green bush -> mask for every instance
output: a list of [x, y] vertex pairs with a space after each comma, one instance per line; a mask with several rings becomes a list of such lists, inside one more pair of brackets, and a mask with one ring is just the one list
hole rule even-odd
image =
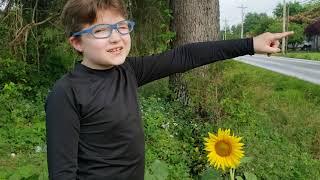
[[30, 70], [30, 68], [28, 64], [24, 62], [20, 62], [14, 59], [1, 59], [0, 57], [0, 67], [1, 71], [0, 76], [0, 87], [4, 87], [2, 86], [6, 83], [12, 82], [15, 83], [25, 83], [29, 82], [30, 78], [29, 79], [28, 73]]
[[151, 167], [153, 162], [157, 160], [161, 160], [167, 164], [168, 172], [168, 179], [190, 179], [189, 170], [190, 162], [189, 155], [189, 146], [187, 143], [180, 141], [175, 133], [174, 116], [167, 110], [171, 107], [165, 101], [159, 98], [153, 97], [149, 97], [147, 98], [141, 97], [141, 108], [143, 116], [145, 130], [146, 152], [146, 165], [147, 169]]
[[[26, 150], [34, 149], [35, 146], [39, 145], [43, 146], [45, 142], [45, 136], [44, 115], [42, 98], [38, 97], [38, 101], [31, 101], [25, 98], [22, 91], [26, 91], [31, 87], [26, 87], [20, 84], [16, 84], [12, 83], [5, 84], [0, 93], [0, 104], [2, 104], [2, 108], [0, 110], [0, 122], [2, 131], [0, 131], [0, 134], [6, 143], [10, 145], [10, 152], [16, 152]], [[40, 94], [37, 96], [41, 96]]]

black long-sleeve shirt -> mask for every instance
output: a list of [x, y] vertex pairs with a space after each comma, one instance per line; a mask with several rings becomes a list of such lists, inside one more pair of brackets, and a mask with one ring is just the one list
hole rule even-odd
[[196, 43], [185, 45], [159, 55], [143, 57], [128, 57], [124, 64], [105, 70], [99, 70], [91, 69], [81, 64], [77, 64], [72, 72], [68, 73], [56, 82], [46, 101], [46, 117], [49, 177], [56, 180], [72, 180], [76, 179], [83, 180], [124, 180], [129, 179], [140, 180], [144, 179], [144, 135], [140, 112], [137, 99], [137, 88], [147, 83], [175, 73], [184, 72], [190, 69], [221, 60], [248, 54], [254, 54], [253, 43], [252, 39]]

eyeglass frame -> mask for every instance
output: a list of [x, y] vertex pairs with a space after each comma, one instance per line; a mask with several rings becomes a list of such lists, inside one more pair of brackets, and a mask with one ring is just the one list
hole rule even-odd
[[[72, 33], [71, 32], [70, 37], [78, 37], [82, 35], [83, 34], [87, 34], [87, 33], [92, 35], [94, 38], [98, 39], [102, 39], [109, 38], [112, 34], [113, 30], [117, 30], [118, 33], [122, 35], [124, 35], [128, 34], [133, 31], [135, 24], [135, 22], [130, 20], [123, 20], [121, 21], [120, 21], [114, 24], [97, 24], [90, 27], [82, 30], [78, 32]], [[100, 38], [95, 36], [92, 31], [93, 31], [94, 28], [98, 26], [102, 26], [100, 25], [107, 25], [111, 27], [111, 31], [110, 35], [106, 37], [102, 37]], [[129, 23], [127, 24], [132, 26], [132, 29], [127, 33], [122, 33], [118, 30], [118, 26], [117, 25], [122, 22], [126, 22], [125, 21]]]

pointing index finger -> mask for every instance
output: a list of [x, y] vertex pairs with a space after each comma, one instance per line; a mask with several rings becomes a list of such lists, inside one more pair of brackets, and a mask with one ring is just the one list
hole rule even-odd
[[292, 35], [295, 33], [292, 31], [288, 31], [290, 32], [276, 33], [274, 34], [275, 38], [276, 39], [280, 40], [281, 39], [288, 36]]

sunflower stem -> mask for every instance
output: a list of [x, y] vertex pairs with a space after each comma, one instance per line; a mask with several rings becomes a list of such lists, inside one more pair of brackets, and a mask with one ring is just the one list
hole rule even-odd
[[234, 168], [230, 168], [230, 179], [233, 180], [234, 180], [235, 173], [235, 169]]

